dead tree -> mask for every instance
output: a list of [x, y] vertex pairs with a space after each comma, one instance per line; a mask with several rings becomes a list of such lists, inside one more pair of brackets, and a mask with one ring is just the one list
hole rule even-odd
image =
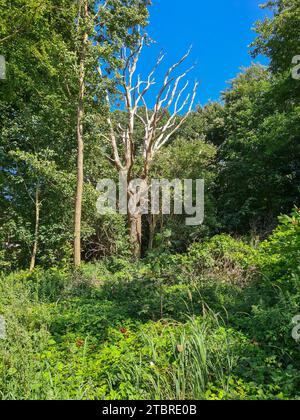
[[[106, 99], [109, 110], [108, 123], [110, 131], [109, 140], [112, 146], [113, 160], [116, 169], [126, 175], [128, 201], [133, 193], [129, 187], [132, 177], [132, 172], [136, 157], [137, 143], [138, 139], [136, 135], [136, 123], [138, 119], [143, 128], [143, 170], [139, 177], [147, 183], [151, 166], [157, 152], [166, 144], [185, 122], [192, 110], [196, 95], [198, 85], [197, 81], [189, 93], [188, 91], [189, 81], [184, 82], [181, 87], [181, 83], [193, 67], [185, 71], [178, 76], [174, 75], [176, 70], [184, 63], [190, 54], [190, 50], [176, 63], [168, 69], [163, 80], [162, 85], [156, 97], [154, 108], [150, 110], [146, 100], [146, 96], [151, 87], [156, 84], [155, 75], [157, 69], [165, 57], [164, 53], [160, 54], [153, 69], [145, 80], [141, 79], [140, 75], [136, 75], [137, 67], [145, 42], [145, 37], [141, 36], [134, 51], [124, 47], [120, 53], [122, 68], [120, 85], [121, 95], [123, 99], [127, 117], [126, 123], [124, 127], [112, 117], [113, 109], [113, 103], [108, 92]], [[140, 258], [141, 254], [142, 228], [141, 213], [132, 214], [129, 209], [128, 214], [129, 229], [134, 258]], [[103, 76], [100, 69], [99, 74]]]

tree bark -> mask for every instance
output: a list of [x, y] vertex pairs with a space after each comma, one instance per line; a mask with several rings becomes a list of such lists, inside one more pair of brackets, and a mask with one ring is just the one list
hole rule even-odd
[[142, 218], [141, 214], [136, 214], [138, 215], [129, 215], [130, 238], [131, 239], [132, 253], [134, 259], [138, 260], [141, 258], [142, 250]]
[[30, 273], [34, 270], [36, 262], [36, 257], [38, 249], [39, 234], [40, 216], [40, 209], [41, 205], [40, 200], [40, 188], [39, 183], [36, 188], [35, 201], [35, 227], [34, 240], [31, 258], [30, 267]]
[[155, 215], [149, 215], [148, 224], [149, 222], [149, 237], [148, 246], [148, 250], [152, 250], [153, 249], [155, 233], [157, 222], [157, 216]]
[[[86, 50], [88, 38], [88, 35], [85, 30], [83, 37], [82, 49], [80, 54], [79, 71], [79, 91], [77, 115], [77, 181], [75, 205], [74, 239], [74, 263], [75, 267], [80, 267], [81, 263], [81, 230], [82, 208], [82, 202], [84, 182], [84, 147], [83, 130], [84, 108], [85, 84], [85, 66]], [[82, 12], [82, 7], [83, 9], [85, 24], [88, 16], [88, 7], [87, 0], [81, 0], [79, 3], [79, 16]]]

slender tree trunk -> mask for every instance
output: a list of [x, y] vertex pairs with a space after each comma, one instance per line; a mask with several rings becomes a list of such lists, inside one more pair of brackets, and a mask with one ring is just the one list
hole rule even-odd
[[[150, 213], [148, 218], [149, 232], [148, 249], [149, 251], [153, 249], [154, 239], [157, 221], [157, 219], [156, 215], [152, 214], [151, 210], [150, 208]], [[145, 156], [144, 173], [144, 177], [147, 181], [148, 185], [148, 181], [150, 169], [150, 164], [153, 156], [146, 151]]]
[[142, 250], [142, 218], [141, 214], [136, 214], [138, 215], [129, 215], [129, 220], [130, 236], [132, 248], [132, 252], [134, 259], [138, 260], [139, 259], [141, 258]]
[[149, 236], [148, 249], [151, 250], [153, 249], [154, 240], [156, 227], [157, 223], [157, 218], [155, 215], [151, 215], [150, 213], [148, 221], [149, 225]]
[[[79, 267], [81, 264], [81, 230], [82, 208], [82, 203], [84, 180], [84, 147], [83, 130], [84, 108], [85, 84], [85, 66], [86, 50], [88, 38], [88, 34], [85, 32], [83, 36], [82, 50], [80, 54], [79, 71], [79, 91], [77, 115], [77, 183], [75, 205], [74, 239], [74, 261], [75, 267]], [[79, 5], [79, 15], [81, 15], [83, 9], [84, 17], [85, 24], [88, 16], [88, 7], [87, 0], [80, 0]]]
[[36, 262], [36, 257], [38, 249], [39, 234], [40, 216], [40, 209], [41, 205], [40, 200], [40, 188], [39, 183], [36, 188], [35, 201], [35, 227], [34, 240], [31, 258], [30, 267], [30, 273], [34, 270]]

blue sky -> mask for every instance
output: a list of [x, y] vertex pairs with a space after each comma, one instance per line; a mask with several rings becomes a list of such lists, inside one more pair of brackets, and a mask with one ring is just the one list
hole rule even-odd
[[[148, 28], [148, 32], [156, 44], [146, 49], [141, 60], [140, 71], [142, 75], [151, 68], [161, 48], [168, 54], [162, 66], [164, 70], [179, 59], [192, 43], [193, 48], [188, 65], [196, 61], [196, 68], [189, 77], [192, 81], [197, 78], [200, 83], [197, 102], [203, 105], [210, 100], [218, 100], [220, 93], [227, 86], [226, 82], [235, 77], [241, 67], [249, 66], [254, 60], [249, 55], [249, 45], [255, 37], [255, 33], [251, 29], [256, 21], [269, 14], [267, 10], [260, 9], [259, 4], [263, 3], [263, 0], [216, 0], [212, 1], [200, 0], [153, 0], [153, 4], [150, 8], [150, 24]], [[256, 60], [266, 65], [267, 61], [263, 56]]]

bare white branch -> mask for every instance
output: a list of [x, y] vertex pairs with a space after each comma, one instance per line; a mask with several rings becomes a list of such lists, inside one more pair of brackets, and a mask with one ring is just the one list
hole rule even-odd
[[[123, 93], [125, 108], [127, 112], [127, 122], [124, 128], [120, 122], [115, 131], [113, 122], [110, 115], [107, 120], [110, 128], [110, 138], [113, 151], [115, 164], [119, 170], [126, 169], [130, 174], [135, 158], [135, 125], [136, 119], [140, 122], [144, 130], [143, 138], [144, 178], [148, 176], [150, 165], [156, 153], [165, 145], [184, 123], [192, 111], [198, 86], [196, 81], [192, 92], [188, 92], [189, 82], [187, 81], [180, 87], [182, 81], [194, 67], [189, 68], [176, 77], [174, 73], [189, 56], [191, 49], [176, 63], [169, 68], [164, 77], [162, 85], [156, 97], [154, 108], [150, 110], [146, 100], [146, 94], [156, 82], [155, 75], [157, 70], [165, 56], [163, 52], [160, 53], [153, 68], [144, 81], [140, 75], [135, 76], [138, 64], [145, 42], [145, 37], [141, 35], [135, 50], [121, 49], [120, 54], [123, 65], [121, 83]], [[124, 145], [123, 159], [124, 167], [121, 162], [118, 146], [118, 142]], [[110, 111], [112, 111], [108, 93], [106, 100]], [[186, 107], [188, 107], [186, 114], [181, 115]]]

